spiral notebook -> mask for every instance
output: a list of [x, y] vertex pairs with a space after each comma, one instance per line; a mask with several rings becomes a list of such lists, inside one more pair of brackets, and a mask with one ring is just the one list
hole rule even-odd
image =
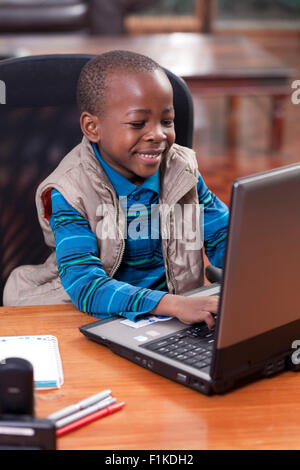
[[7, 357], [19, 357], [27, 360], [32, 363], [34, 374], [34, 385], [36, 389], [47, 389], [60, 388], [64, 381], [61, 358], [60, 356], [57, 338], [51, 335], [38, 335], [34, 336], [14, 336], [0, 337], [0, 361], [4, 362]]

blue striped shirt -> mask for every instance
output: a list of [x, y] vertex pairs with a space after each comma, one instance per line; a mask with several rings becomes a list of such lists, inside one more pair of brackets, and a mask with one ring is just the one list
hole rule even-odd
[[[127, 216], [127, 235], [124, 253], [121, 264], [114, 277], [110, 278], [104, 270], [99, 255], [97, 240], [86, 219], [69, 204], [58, 191], [53, 189], [51, 193], [52, 205], [52, 214], [50, 218], [50, 225], [55, 235], [57, 264], [62, 284], [79, 310], [102, 318], [117, 314], [133, 320], [139, 315], [151, 312], [167, 291], [164, 262], [162, 257], [159, 223], [153, 225], [152, 210], [158, 205], [160, 187], [159, 170], [152, 176], [146, 179], [140, 187], [136, 186], [111, 167], [103, 160], [94, 145], [94, 151], [113, 186]], [[222, 266], [226, 241], [228, 220], [228, 210], [225, 204], [209, 191], [199, 173], [198, 189], [199, 201], [204, 207], [204, 244], [206, 253], [211, 263], [217, 266]], [[153, 230], [157, 232], [157, 236], [153, 236]]]

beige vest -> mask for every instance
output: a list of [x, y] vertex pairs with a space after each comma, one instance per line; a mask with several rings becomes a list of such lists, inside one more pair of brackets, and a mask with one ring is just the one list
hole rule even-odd
[[[125, 247], [124, 235], [126, 227], [126, 221], [113, 187], [98, 161], [88, 140], [84, 137], [81, 143], [77, 146], [62, 160], [58, 166], [39, 186], [36, 193], [36, 202], [38, 217], [46, 243], [53, 251], [44, 264], [17, 267], [11, 274], [4, 289], [4, 305], [32, 305], [70, 303], [71, 299], [62, 286], [57, 269], [55, 253], [55, 240], [48, 221], [51, 210], [51, 188], [57, 189], [71, 205], [88, 221], [92, 231], [96, 234], [101, 262], [107, 274], [112, 278], [121, 263]], [[174, 144], [161, 164], [161, 180], [159, 205], [160, 211], [160, 225], [162, 241], [162, 250], [169, 293], [180, 294], [203, 285], [203, 259], [201, 245], [201, 238], [200, 216], [197, 189], [198, 173], [197, 162], [193, 150]]]

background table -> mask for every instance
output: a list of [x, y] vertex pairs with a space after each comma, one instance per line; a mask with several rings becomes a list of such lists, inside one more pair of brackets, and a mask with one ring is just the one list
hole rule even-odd
[[259, 381], [224, 395], [207, 397], [195, 391], [157, 375], [114, 354], [106, 348], [90, 341], [79, 332], [78, 327], [96, 319], [80, 312], [72, 306], [43, 306], [39, 307], [0, 307], [0, 334], [4, 336], [15, 335], [53, 334], [58, 338], [65, 380], [61, 389], [36, 392], [36, 416], [42, 417], [109, 387], [118, 401], [125, 401], [126, 405], [121, 411], [85, 426], [58, 439], [58, 449], [128, 449], [132, 450], [149, 449], [178, 449], [300, 449], [299, 433], [300, 425], [300, 375], [292, 372], [287, 372], [275, 377]]
[[99, 54], [110, 50], [123, 49], [134, 51], [150, 56], [160, 64], [185, 79], [190, 89], [203, 97], [220, 96], [228, 98], [228, 114], [226, 118], [228, 133], [228, 142], [233, 146], [236, 140], [238, 119], [238, 97], [247, 96], [267, 96], [271, 98], [272, 104], [270, 115], [270, 145], [272, 150], [276, 151], [280, 150], [283, 138], [285, 112], [284, 107], [286, 97], [291, 95], [290, 80], [293, 74], [292, 70], [275, 57], [246, 37], [211, 34], [183, 33], [144, 35], [140, 36], [92, 37], [77, 35], [36, 35], [32, 36], [12, 35], [0, 35], [0, 50], [3, 54], [15, 51], [21, 54], [29, 55], [59, 53], [86, 53]]

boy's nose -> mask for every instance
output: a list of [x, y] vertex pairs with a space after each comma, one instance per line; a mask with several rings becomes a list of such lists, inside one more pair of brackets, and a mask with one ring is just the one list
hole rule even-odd
[[161, 125], [156, 125], [158, 126], [153, 126], [145, 136], [147, 140], [155, 141], [158, 142], [162, 141], [166, 139], [166, 135]]

